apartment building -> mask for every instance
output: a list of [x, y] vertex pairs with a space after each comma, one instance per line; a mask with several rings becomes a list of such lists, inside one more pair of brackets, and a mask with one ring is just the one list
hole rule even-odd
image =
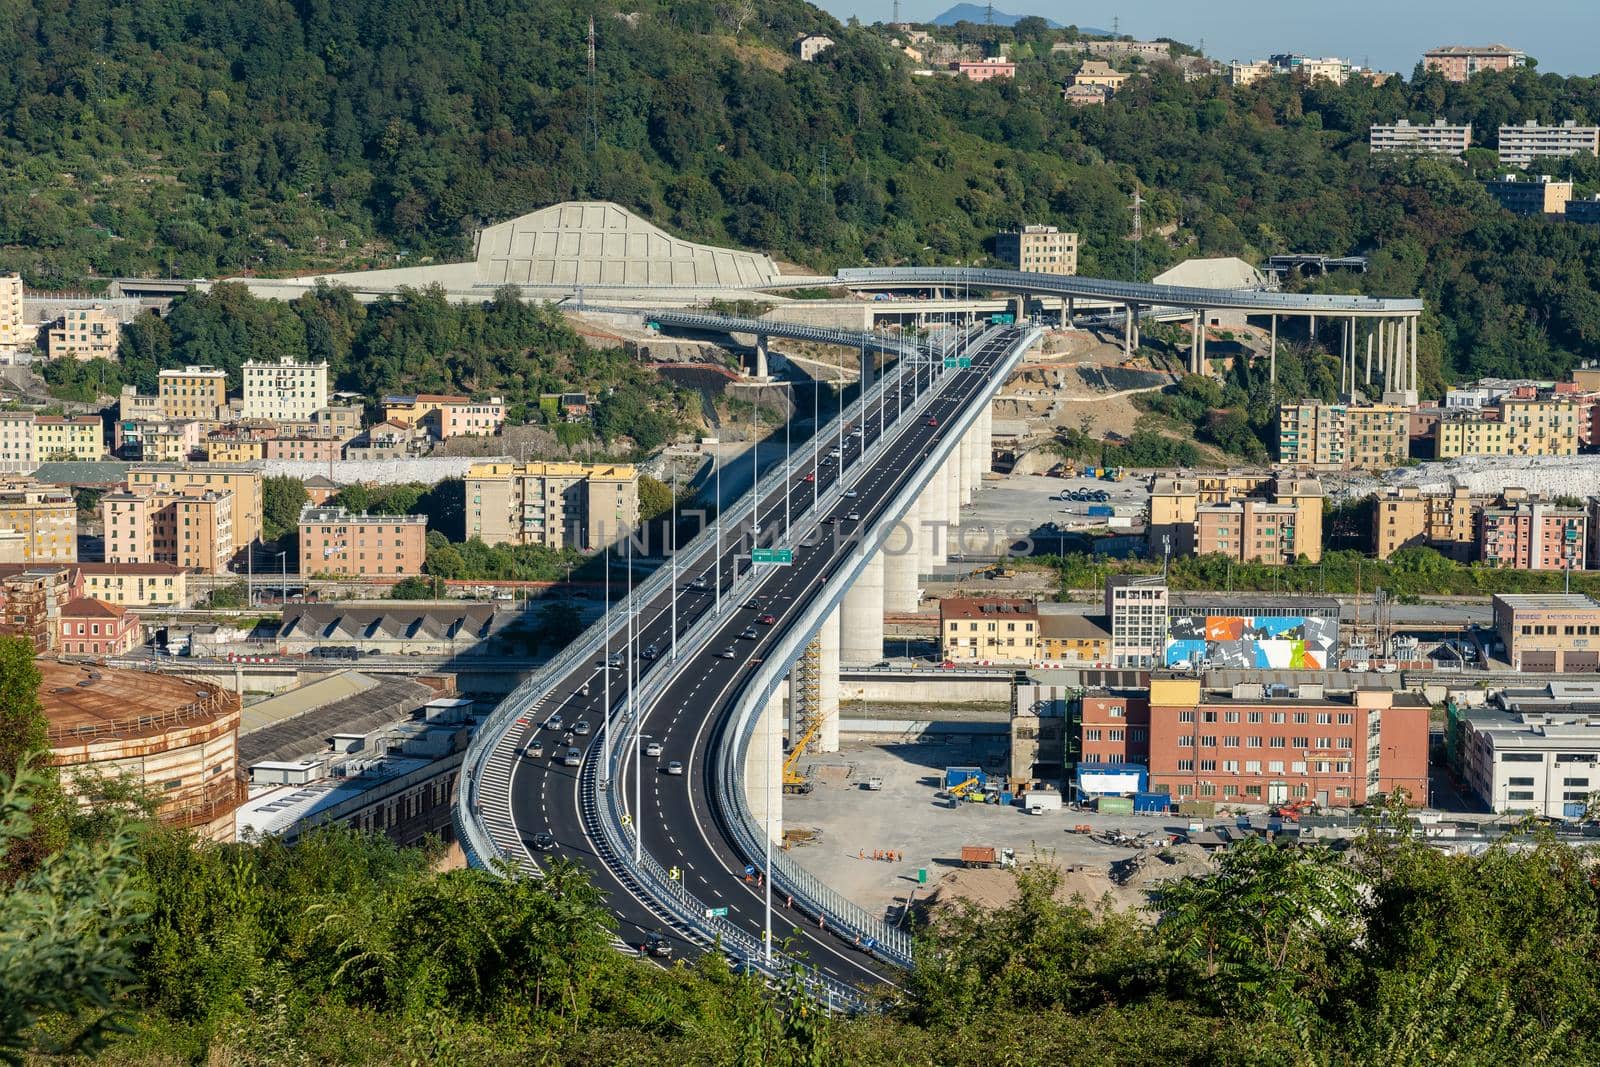
[[948, 663], [1008, 663], [1031, 664], [1038, 658], [1039, 611], [1036, 603], [1030, 600], [991, 598], [946, 597], [940, 600], [941, 656]]
[[638, 518], [637, 469], [630, 465], [562, 463], [516, 463], [501, 461], [472, 464], [465, 477], [466, 536], [479, 538], [490, 544], [538, 544], [553, 548], [571, 547], [593, 552], [615, 542], [624, 530], [633, 528]]
[[1161, 664], [1161, 652], [1167, 641], [1169, 626], [1170, 594], [1166, 581], [1161, 576], [1119, 575], [1107, 579], [1105, 591], [1105, 616], [1111, 622], [1111, 665], [1118, 669], [1148, 669]]
[[1052, 225], [1032, 224], [1015, 230], [999, 232], [995, 239], [996, 258], [1016, 270], [1055, 275], [1076, 275], [1078, 263], [1078, 236], [1077, 232], [1063, 231]]
[[1480, 560], [1492, 566], [1528, 570], [1560, 570], [1583, 569], [1587, 560], [1588, 514], [1583, 507], [1563, 507], [1548, 503], [1528, 501], [1501, 507], [1486, 507], [1480, 511], [1478, 537]]
[[125, 385], [121, 388], [117, 415], [119, 421], [157, 421], [163, 418], [163, 410], [159, 396], [140, 395], [134, 385]]
[[31, 351], [34, 340], [24, 321], [24, 287], [19, 274], [0, 274], [0, 362], [14, 362], [18, 355]]
[[1600, 669], [1600, 602], [1584, 594], [1496, 594], [1491, 598], [1495, 630], [1513, 670], [1532, 672], [1593, 672]]
[[1436, 48], [1424, 53], [1423, 60], [1425, 70], [1440, 72], [1447, 81], [1464, 82], [1476, 74], [1487, 71], [1507, 71], [1525, 66], [1527, 59], [1526, 53], [1501, 44], [1480, 46], [1447, 45]]
[[303, 576], [328, 575], [343, 577], [379, 577], [396, 579], [422, 573], [426, 550], [426, 517], [418, 515], [382, 515], [352, 514], [339, 506], [308, 507], [303, 510], [299, 520], [300, 571]]
[[1066, 605], [1041, 605], [1039, 615], [1038, 662], [1064, 666], [1107, 665], [1111, 663], [1111, 635], [1108, 621], [1104, 617], [1083, 615], [1072, 611], [1056, 610]]
[[113, 362], [117, 360], [120, 338], [120, 320], [115, 313], [100, 304], [92, 307], [69, 309], [47, 331], [47, 358], [51, 360], [66, 358], [87, 361], [99, 358]]
[[1519, 125], [1500, 126], [1498, 133], [1498, 154], [1501, 165], [1522, 168], [1528, 167], [1537, 159], [1562, 158], [1583, 154], [1600, 155], [1600, 126], [1579, 126], [1576, 120], [1566, 120], [1559, 125], [1545, 126], [1531, 119]]
[[170, 493], [189, 488], [233, 493], [232, 531], [237, 547], [244, 547], [260, 537], [262, 525], [262, 474], [258, 467], [201, 463], [191, 464], [152, 463], [129, 468], [126, 488], [136, 492], [146, 487]]
[[431, 394], [385, 396], [382, 401], [384, 421], [425, 428], [430, 435], [440, 440], [461, 436], [491, 436], [499, 433], [503, 426], [505, 414], [503, 399], [497, 396], [483, 402], [463, 396]]
[[0, 636], [19, 637], [29, 642], [39, 655], [59, 648], [60, 638], [59, 620], [66, 605], [82, 593], [81, 581], [74, 569], [47, 565], [0, 565]]
[[1269, 60], [1260, 60], [1245, 62], [1235, 60], [1229, 66], [1229, 84], [1238, 87], [1246, 86], [1279, 73]]
[[1094, 86], [1067, 85], [1062, 89], [1062, 99], [1070, 105], [1076, 107], [1101, 106], [1109, 99], [1108, 91], [1103, 88]]
[[1341, 86], [1345, 84], [1351, 74], [1352, 66], [1349, 61], [1335, 57], [1309, 57], [1297, 54], [1275, 54], [1269, 57], [1269, 62], [1276, 72], [1301, 78], [1308, 82], [1322, 81]]
[[325, 463], [344, 459], [344, 442], [336, 436], [288, 436], [271, 438], [263, 442], [263, 458], [270, 460], [290, 460]]
[[982, 82], [999, 78], [1014, 79], [1016, 72], [1016, 64], [1003, 56], [973, 60], [958, 60], [950, 66], [960, 76], [976, 82]]
[[1569, 222], [1588, 225], [1600, 225], [1600, 194], [1590, 199], [1575, 199], [1568, 202], [1565, 206], [1564, 219]]
[[1429, 702], [1420, 695], [1383, 689], [1358, 689], [1351, 693], [1327, 694], [1321, 685], [1301, 685], [1292, 696], [1266, 696], [1262, 684], [1241, 685], [1228, 692], [1205, 691], [1199, 678], [1160, 674], [1151, 677], [1149, 701], [1149, 789], [1166, 793], [1178, 801], [1213, 801], [1226, 804], [1271, 805], [1306, 799], [1321, 807], [1350, 808], [1402, 790], [1416, 803], [1427, 802]]
[[1371, 152], [1405, 152], [1461, 156], [1471, 145], [1472, 130], [1470, 125], [1452, 125], [1440, 117], [1429, 125], [1413, 125], [1405, 118], [1391, 125], [1374, 124], [1370, 127], [1369, 146]]
[[1120, 89], [1127, 79], [1129, 75], [1116, 70], [1108, 63], [1100, 59], [1088, 59], [1083, 62], [1076, 73], [1071, 76], [1070, 82], [1071, 86], [1087, 86], [1100, 88], [1113, 95]]
[[[1197, 510], [1195, 529], [1195, 553], [1200, 555], [1219, 554], [1235, 559], [1242, 563], [1290, 564], [1297, 560], [1303, 540], [1298, 529], [1299, 509], [1292, 503], [1276, 503], [1256, 498], [1220, 504], [1202, 505]], [[1320, 543], [1315, 554], [1320, 558]]]
[[1148, 764], [1150, 756], [1150, 706], [1148, 694], [1140, 690], [1076, 689], [1069, 698], [1068, 717], [1069, 746], [1075, 762], [1091, 764]]
[[1535, 180], [1519, 180], [1516, 174], [1506, 174], [1503, 178], [1484, 181], [1484, 188], [1504, 209], [1518, 215], [1529, 216], [1564, 214], [1568, 202], [1573, 198], [1573, 184], [1569, 181], [1554, 181], [1547, 174]]
[[258, 461], [266, 458], [268, 442], [266, 438], [247, 434], [224, 433], [213, 433], [207, 437], [202, 446], [206, 462], [238, 464]]
[[1413, 487], [1387, 488], [1374, 499], [1374, 553], [1378, 559], [1388, 559], [1394, 552], [1406, 547], [1429, 547], [1458, 562], [1468, 562], [1476, 552], [1477, 534], [1477, 517], [1485, 502], [1484, 498], [1474, 498], [1467, 488], [1459, 487], [1447, 492], [1425, 493]]
[[84, 595], [110, 604], [131, 607], [184, 607], [189, 605], [188, 570], [170, 563], [83, 563], [76, 565], [82, 576]]
[[226, 370], [208, 366], [189, 366], [182, 369], [163, 370], [158, 372], [158, 397], [162, 417], [171, 420], [189, 419], [207, 421], [223, 420], [229, 412], [226, 391]]
[[109, 564], [166, 564], [201, 574], [225, 574], [241, 544], [235, 537], [237, 496], [230, 490], [188, 485], [177, 487], [139, 486], [103, 495], [101, 502], [105, 560]]
[[1410, 457], [1410, 409], [1397, 404], [1330, 404], [1317, 401], [1304, 401], [1297, 404], [1281, 404], [1279, 419], [1279, 460], [1285, 465], [1323, 470], [1385, 469], [1402, 464]]
[[246, 361], [242, 367], [242, 417], [246, 419], [265, 419], [286, 421], [307, 420], [328, 404], [329, 376], [327, 363], [302, 363], [284, 355], [275, 362], [261, 361]]
[[75, 501], [70, 491], [62, 486], [36, 482], [30, 478], [0, 479], [0, 529], [8, 529], [22, 536], [22, 562], [29, 564], [72, 562], [77, 559], [77, 514]]
[[1153, 556], [1219, 552], [1239, 560], [1281, 562], [1292, 561], [1303, 555], [1313, 563], [1321, 559], [1324, 488], [1316, 478], [1253, 472], [1232, 472], [1194, 477], [1158, 477], [1153, 482], [1149, 501], [1148, 550]]
[[1435, 458], [1444, 459], [1476, 455], [1560, 456], [1577, 454], [1579, 439], [1579, 404], [1576, 400], [1555, 398], [1524, 400], [1507, 397], [1498, 405], [1484, 408], [1479, 414], [1447, 415], [1440, 420], [1435, 432]]
[[59, 623], [61, 634], [58, 647], [61, 653], [69, 655], [112, 656], [127, 654], [142, 643], [141, 627], [137, 615], [126, 607], [108, 604], [92, 598], [83, 597], [69, 601], [62, 609]]
[[30, 411], [0, 411], [0, 473], [29, 473], [37, 467], [38, 463], [35, 445], [34, 414]]
[[39, 415], [34, 419], [35, 455], [40, 462], [67, 460], [98, 460], [106, 454], [102, 421], [98, 415], [71, 416], [57, 416]]

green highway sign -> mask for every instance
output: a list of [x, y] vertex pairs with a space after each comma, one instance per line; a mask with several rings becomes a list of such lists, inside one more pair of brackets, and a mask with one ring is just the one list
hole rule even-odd
[[757, 548], [752, 551], [752, 563], [759, 564], [770, 564], [789, 565], [793, 563], [793, 549], [761, 549]]
[[705, 914], [706, 918], [719, 918], [726, 917], [729, 910], [727, 906], [706, 909]]
[[958, 366], [958, 359], [954, 357], [947, 357], [943, 359], [943, 365], [944, 369], [956, 369]]
[[961, 357], [957, 360], [959, 369], [969, 369], [972, 365], [972, 361], [970, 357]]

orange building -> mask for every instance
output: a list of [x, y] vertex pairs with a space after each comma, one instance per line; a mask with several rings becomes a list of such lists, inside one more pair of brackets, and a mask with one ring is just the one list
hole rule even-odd
[[66, 604], [61, 613], [59, 651], [64, 654], [74, 655], [111, 656], [125, 654], [142, 644], [141, 630], [137, 615], [129, 608], [116, 606], [90, 598], [77, 598]]
[[426, 517], [416, 515], [354, 515], [339, 507], [324, 506], [303, 509], [299, 522], [300, 571], [303, 576], [322, 574], [338, 576], [399, 578], [421, 574], [426, 554]]
[[107, 494], [100, 499], [106, 563], [165, 563], [205, 574], [225, 574], [239, 546], [236, 537], [235, 509], [237, 499], [231, 490], [216, 491], [193, 485], [176, 488], [143, 486]]

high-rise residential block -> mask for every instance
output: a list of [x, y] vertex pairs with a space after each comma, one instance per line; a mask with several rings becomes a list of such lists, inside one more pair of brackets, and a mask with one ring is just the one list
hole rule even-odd
[[1503, 208], [1515, 214], [1529, 216], [1564, 214], [1568, 202], [1573, 198], [1573, 183], [1569, 181], [1553, 181], [1546, 175], [1534, 180], [1519, 180], [1515, 174], [1507, 174], [1503, 178], [1484, 181], [1484, 188]]
[[1549, 158], [1562, 158], [1583, 154], [1600, 155], [1600, 126], [1578, 124], [1576, 120], [1567, 120], [1559, 125], [1541, 125], [1532, 119], [1518, 125], [1500, 126], [1498, 133], [1498, 152], [1500, 164], [1524, 169], [1538, 159]]
[[638, 522], [637, 469], [630, 465], [559, 463], [514, 463], [501, 461], [472, 464], [465, 477], [467, 537], [478, 537], [490, 544], [538, 544], [553, 548], [572, 547], [592, 552], [613, 543]]
[[300, 363], [285, 355], [276, 362], [246, 361], [242, 368], [242, 418], [282, 421], [309, 421], [315, 413], [328, 405], [329, 379], [327, 363]]
[[233, 493], [232, 535], [240, 548], [261, 536], [262, 522], [262, 474], [259, 468], [251, 465], [231, 465], [200, 463], [155, 463], [131, 467], [127, 475], [127, 488], [134, 491], [147, 488], [173, 493], [188, 489], [224, 491]]
[[1452, 125], [1441, 118], [1428, 125], [1412, 125], [1408, 120], [1402, 119], [1391, 125], [1373, 124], [1369, 132], [1369, 145], [1372, 152], [1404, 152], [1451, 155], [1460, 156], [1471, 146], [1472, 129], [1470, 125]]
[[193, 486], [142, 486], [105, 494], [101, 499], [105, 562], [116, 564], [168, 564], [205, 574], [225, 574], [240, 545], [235, 537], [237, 497], [229, 490]]
[[997, 234], [995, 241], [996, 257], [1002, 262], [1015, 269], [1028, 272], [1061, 275], [1076, 275], [1078, 263], [1078, 236], [1076, 232], [1062, 231], [1051, 225], [1034, 224]]

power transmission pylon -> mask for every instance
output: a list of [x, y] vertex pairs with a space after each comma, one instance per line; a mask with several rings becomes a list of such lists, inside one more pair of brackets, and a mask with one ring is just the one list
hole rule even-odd
[[587, 78], [588, 100], [587, 130], [591, 165], [591, 195], [599, 195], [599, 163], [598, 152], [599, 132], [597, 108], [598, 89], [596, 55], [596, 35], [594, 19], [591, 15], [588, 22], [587, 49]]

